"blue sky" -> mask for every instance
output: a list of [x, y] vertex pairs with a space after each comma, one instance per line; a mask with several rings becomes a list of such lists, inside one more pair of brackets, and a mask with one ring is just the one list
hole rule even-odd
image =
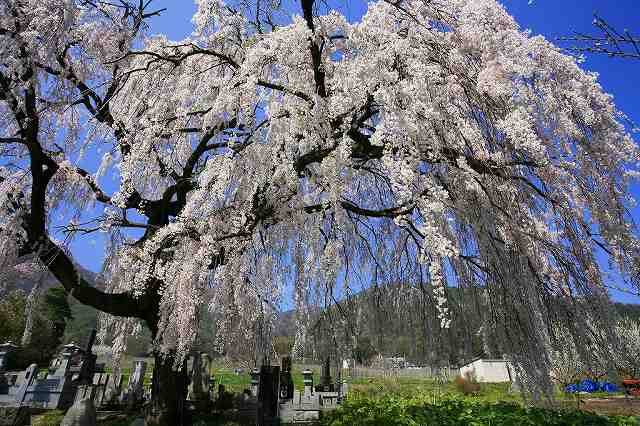
[[[640, 0], [534, 0], [532, 4], [525, 0], [503, 0], [502, 3], [523, 29], [530, 29], [533, 35], [541, 34], [554, 43], [557, 37], [571, 35], [573, 31], [597, 35], [597, 29], [592, 25], [593, 13], [596, 12], [617, 29], [628, 29], [640, 38]], [[605, 91], [613, 95], [617, 107], [636, 123], [640, 125], [640, 60], [616, 58], [611, 58], [600, 55], [590, 55], [582, 66], [585, 69], [599, 73], [599, 80]], [[155, 0], [153, 4], [158, 8], [167, 7], [162, 16], [151, 19], [151, 32], [155, 34], [162, 33], [170, 39], [178, 40], [188, 36], [192, 29], [191, 18], [195, 10], [195, 4], [190, 0]], [[99, 270], [102, 262], [102, 236], [94, 236], [93, 241], [84, 240], [73, 243], [72, 250], [77, 261], [83, 266], [95, 271]], [[352, 21], [359, 19], [366, 9], [366, 1], [330, 0], [327, 3], [337, 8]], [[611, 295], [617, 300], [638, 303], [638, 299], [619, 293]], [[640, 200], [640, 186], [633, 191], [636, 198]], [[555, 42], [566, 48], [571, 43], [563, 42]], [[640, 135], [636, 134], [633, 138], [640, 143]]]

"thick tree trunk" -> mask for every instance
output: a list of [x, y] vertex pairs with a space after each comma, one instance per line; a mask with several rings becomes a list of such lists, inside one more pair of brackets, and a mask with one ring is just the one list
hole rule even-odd
[[175, 357], [171, 356], [163, 357], [158, 353], [154, 355], [155, 361], [153, 372], [152, 397], [151, 405], [146, 418], [147, 424], [162, 426], [180, 426], [188, 424], [185, 416], [184, 403], [187, 394], [188, 378], [186, 371], [186, 361], [177, 372], [173, 365]]

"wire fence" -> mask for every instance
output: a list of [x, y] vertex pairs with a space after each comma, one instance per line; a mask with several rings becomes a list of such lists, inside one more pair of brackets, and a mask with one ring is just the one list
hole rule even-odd
[[353, 378], [398, 378], [396, 377], [423, 379], [439, 379], [452, 380], [459, 375], [459, 369], [450, 367], [438, 368], [425, 367], [417, 368], [376, 368], [357, 366], [348, 369], [348, 375]]

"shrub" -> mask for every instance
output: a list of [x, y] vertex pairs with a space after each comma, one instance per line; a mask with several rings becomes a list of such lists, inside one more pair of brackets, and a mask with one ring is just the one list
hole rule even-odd
[[523, 407], [517, 404], [501, 402], [497, 403], [451, 398], [432, 404], [419, 398], [409, 399], [387, 397], [380, 399], [349, 399], [338, 409], [323, 413], [320, 423], [323, 426], [463, 426], [471, 425], [478, 426], [536, 426], [540, 425], [561, 426], [587, 425], [594, 426], [626, 426], [637, 425], [635, 418], [628, 416], [603, 416], [575, 410], [553, 410]]
[[455, 379], [454, 383], [456, 390], [464, 395], [477, 395], [480, 390], [480, 386], [473, 378], [469, 373], [465, 377], [459, 376]]

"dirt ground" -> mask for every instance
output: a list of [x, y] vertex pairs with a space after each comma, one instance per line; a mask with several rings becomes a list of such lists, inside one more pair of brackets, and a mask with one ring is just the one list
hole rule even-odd
[[632, 397], [616, 396], [617, 397], [605, 398], [580, 398], [579, 402], [577, 401], [566, 401], [566, 408], [578, 408], [582, 410], [604, 415], [631, 415], [640, 416], [640, 398], [636, 397]]

